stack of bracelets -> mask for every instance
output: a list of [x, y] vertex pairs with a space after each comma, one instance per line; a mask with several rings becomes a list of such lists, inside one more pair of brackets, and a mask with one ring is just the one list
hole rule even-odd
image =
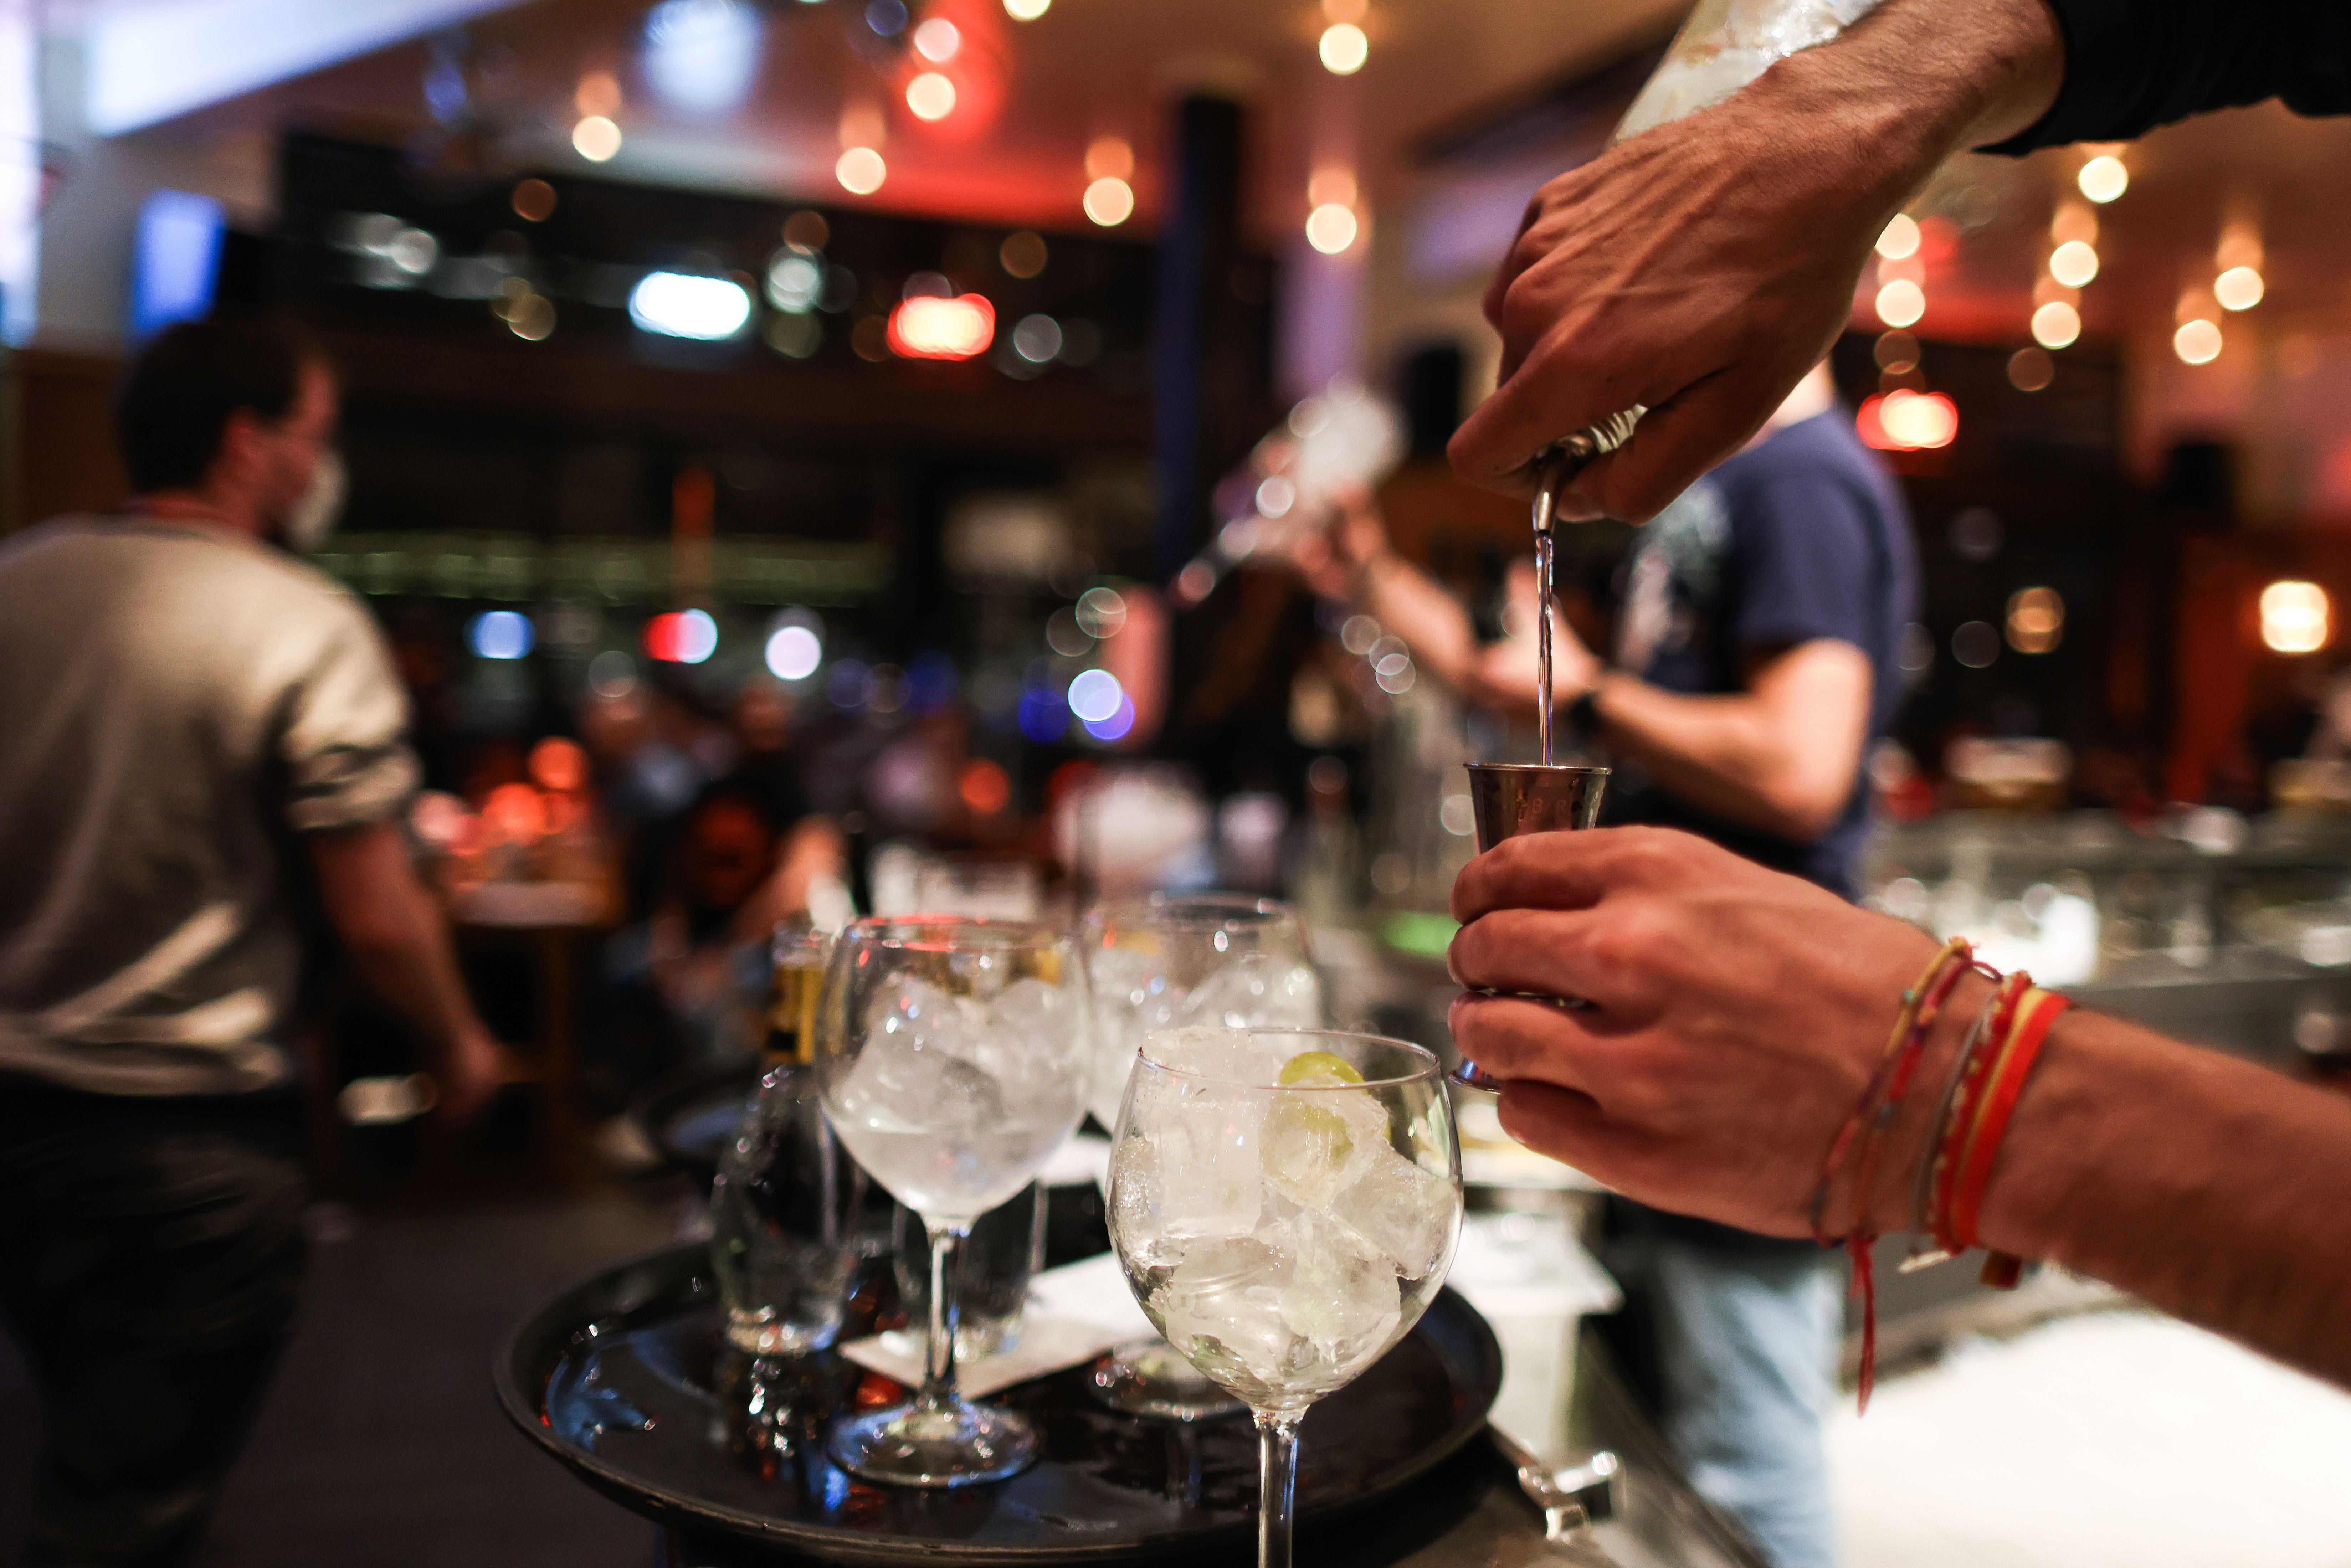
[[[2035, 987], [2022, 971], [2004, 977], [1975, 960], [1970, 944], [1956, 937], [1945, 945], [1917, 983], [1905, 992], [1888, 1045], [1855, 1109], [1836, 1134], [1811, 1203], [1813, 1237], [1823, 1246], [1839, 1244], [1826, 1223], [1832, 1190], [1855, 1149], [1855, 1223], [1842, 1239], [1853, 1261], [1855, 1292], [1861, 1298], [1864, 1322], [1858, 1384], [1859, 1404], [1865, 1410], [1874, 1384], [1876, 1341], [1872, 1251], [1876, 1237], [1867, 1227], [1867, 1195], [1873, 1191], [1884, 1142], [1922, 1061], [1931, 1028], [1959, 979], [1972, 968], [1998, 983], [1964, 1037], [1936, 1114], [1937, 1138], [1919, 1168], [1913, 1202], [1912, 1229], [1934, 1245], [1905, 1260], [1906, 1270], [1942, 1261], [1977, 1246], [1979, 1210], [2003, 1134], [2050, 1026], [2069, 1001]], [[2022, 1267], [2018, 1259], [1994, 1251], [1983, 1265], [1982, 1282], [1995, 1289], [2014, 1288]]]

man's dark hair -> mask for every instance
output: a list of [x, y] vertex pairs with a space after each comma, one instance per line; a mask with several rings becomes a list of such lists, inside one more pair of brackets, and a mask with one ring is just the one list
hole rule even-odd
[[276, 317], [246, 317], [174, 324], [139, 353], [127, 372], [118, 399], [117, 426], [132, 486], [140, 493], [201, 483], [217, 455], [228, 419], [241, 408], [270, 421], [286, 417], [299, 396], [305, 366], [329, 362], [317, 340], [298, 324]]

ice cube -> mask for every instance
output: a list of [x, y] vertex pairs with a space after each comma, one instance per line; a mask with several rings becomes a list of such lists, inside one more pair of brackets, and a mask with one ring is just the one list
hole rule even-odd
[[1403, 1278], [1426, 1278], [1445, 1262], [1456, 1235], [1462, 1207], [1461, 1194], [1454, 1184], [1382, 1143], [1372, 1148], [1348, 1184], [1337, 1195], [1329, 1211], [1338, 1222], [1384, 1256]]
[[1144, 1049], [1151, 1061], [1178, 1071], [1227, 1083], [1269, 1086], [1276, 1083], [1283, 1059], [1275, 1048], [1252, 1037], [1244, 1028], [1193, 1027], [1150, 1031], [1144, 1038]]
[[1080, 998], [1035, 978], [1014, 981], [993, 998], [967, 1040], [951, 1039], [950, 1047], [990, 1074], [1002, 1088], [1007, 1112], [1022, 1125], [1076, 1118], [1091, 1078], [1082, 1032], [1083, 1010]]
[[1005, 1107], [999, 1083], [974, 1056], [986, 1016], [974, 1005], [911, 977], [878, 994], [868, 1009], [865, 1040], [841, 1095], [841, 1113], [850, 1117], [907, 1129], [968, 1129], [1000, 1119]]
[[1399, 1278], [1388, 1259], [1367, 1249], [1356, 1237], [1329, 1221], [1309, 1214], [1301, 1218], [1296, 1229], [1298, 1255], [1281, 1298], [1281, 1312], [1288, 1325], [1312, 1343], [1322, 1356], [1346, 1375], [1352, 1375], [1386, 1349], [1401, 1321]]
[[1252, 954], [1217, 967], [1188, 991], [1179, 1009], [1180, 1022], [1195, 1025], [1221, 1024], [1229, 1028], [1316, 1028], [1322, 1023], [1322, 992], [1318, 977], [1310, 967], [1263, 954]]
[[1367, 1092], [1336, 1090], [1278, 1094], [1268, 1110], [1260, 1130], [1259, 1144], [1268, 1177], [1278, 1190], [1302, 1207], [1328, 1213], [1341, 1189], [1360, 1175], [1374, 1145], [1388, 1147], [1389, 1121], [1386, 1110]]
[[1194, 1092], [1186, 1115], [1155, 1122], [1152, 1134], [1159, 1166], [1155, 1194], [1162, 1229], [1171, 1237], [1244, 1236], [1257, 1225], [1264, 1204], [1264, 1176], [1256, 1137], [1263, 1112], [1261, 1103], [1231, 1103], [1247, 1091], [1212, 1095]]
[[1188, 1247], [1150, 1298], [1149, 1306], [1170, 1343], [1212, 1376], [1280, 1387], [1294, 1371], [1307, 1351], [1304, 1337], [1289, 1324], [1282, 1311], [1292, 1260], [1261, 1237], [1238, 1237], [1201, 1241]]

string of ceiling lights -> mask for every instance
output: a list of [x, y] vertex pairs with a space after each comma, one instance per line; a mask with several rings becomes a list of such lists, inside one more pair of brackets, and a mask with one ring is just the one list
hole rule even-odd
[[[956, 6], [960, 23], [937, 3], [917, 22], [904, 0], [867, 0], [852, 23], [852, 45], [886, 78], [909, 114], [924, 126], [950, 131], [999, 98], [1005, 61], [990, 38], [974, 37], [974, 8]], [[746, 0], [662, 0], [648, 14], [643, 31], [646, 78], [663, 98], [704, 114], [733, 108], [747, 92], [757, 73], [758, 17]], [[1090, 222], [1109, 229], [1125, 225], [1136, 211], [1135, 153], [1127, 137], [1107, 132], [1090, 139], [1083, 156], [1077, 204]], [[832, 176], [841, 190], [853, 198], [875, 197], [888, 183], [887, 118], [878, 104], [853, 93], [841, 114]], [[1303, 235], [1314, 251], [1335, 256], [1355, 249], [1367, 231], [1368, 220], [1353, 170], [1323, 166], [1309, 179]], [[570, 144], [582, 160], [601, 165], [618, 157], [626, 144], [624, 92], [614, 72], [597, 68], [583, 75], [574, 94]], [[1368, 0], [1319, 0], [1322, 25], [1316, 36], [1316, 58], [1329, 75], [1344, 78], [1361, 72], [1369, 59]], [[1034, 23], [1049, 14], [1052, 0], [1001, 0], [1003, 13], [1016, 23]]]

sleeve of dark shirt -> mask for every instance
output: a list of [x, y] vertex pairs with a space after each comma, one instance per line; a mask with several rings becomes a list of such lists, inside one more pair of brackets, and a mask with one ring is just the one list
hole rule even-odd
[[2064, 40], [2066, 66], [2064, 87], [2048, 114], [2022, 134], [1984, 150], [2013, 155], [2077, 141], [2129, 141], [2156, 127], [2209, 110], [2279, 99], [2297, 113], [2314, 116], [2351, 113], [2351, 0], [2044, 0], [2057, 19]]
[[1739, 659], [1773, 654], [1806, 642], [1825, 639], [1845, 642], [1867, 653], [1873, 644], [1869, 609], [1880, 596], [1875, 582], [1876, 552], [1866, 514], [1851, 488], [1830, 473], [1794, 468], [1762, 479], [1733, 504], [1733, 581], [1738, 585], [1727, 632], [1729, 647]]

